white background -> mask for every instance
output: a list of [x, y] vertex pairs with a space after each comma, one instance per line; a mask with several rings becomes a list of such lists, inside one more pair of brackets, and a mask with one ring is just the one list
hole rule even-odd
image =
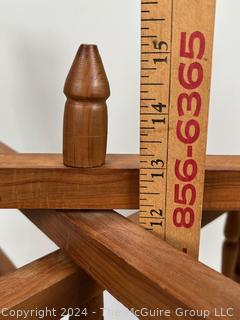
[[[90, 1], [80, 0], [0, 0], [0, 139], [22, 152], [61, 152], [62, 121], [65, 98], [62, 92], [64, 81], [78, 47], [82, 43], [98, 43], [111, 86], [111, 97], [108, 102], [109, 110], [109, 136], [108, 151], [112, 153], [137, 153], [139, 149], [139, 96], [140, 0], [94, 0]], [[240, 154], [239, 123], [240, 114], [238, 100], [240, 93], [239, 75], [240, 71], [240, 44], [239, 37], [240, 21], [239, 16], [240, 4], [238, 0], [218, 0], [213, 70], [213, 77], [208, 142], [208, 154]], [[0, 215], [0, 246], [6, 250], [18, 267], [56, 249], [52, 243], [15, 210], [2, 211]], [[222, 218], [202, 231], [201, 252], [201, 260], [219, 270], [223, 224]], [[124, 311], [111, 297], [106, 296], [106, 307], [112, 311], [106, 315], [106, 320], [133, 319], [132, 315], [127, 315]]]

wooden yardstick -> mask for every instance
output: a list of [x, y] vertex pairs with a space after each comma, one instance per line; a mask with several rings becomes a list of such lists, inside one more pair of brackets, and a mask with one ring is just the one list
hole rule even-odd
[[140, 189], [140, 224], [145, 228], [157, 233], [162, 238], [175, 247], [197, 258], [198, 256], [202, 209], [208, 115], [212, 56], [215, 9], [215, 0], [142, 0], [141, 5], [142, 14], [141, 31], [141, 142]]

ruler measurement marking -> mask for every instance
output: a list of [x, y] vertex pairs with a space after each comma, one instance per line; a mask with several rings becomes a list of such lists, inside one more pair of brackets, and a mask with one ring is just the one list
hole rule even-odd
[[152, 68], [148, 67], [150, 68], [141, 68], [141, 70], [146, 71], [144, 70], [151, 71], [149, 70], [154, 70], [154, 71], [158, 69], [156, 68]]
[[[163, 0], [159, 1], [142, 1], [141, 18], [141, 90], [140, 133], [141, 137], [140, 180], [141, 190], [147, 190], [149, 195], [140, 198], [140, 222], [147, 229], [155, 232], [169, 243], [184, 252], [196, 257], [198, 252], [198, 242], [199, 238], [201, 198], [203, 191], [203, 170], [202, 166], [206, 136], [207, 114], [209, 95], [209, 77], [210, 73], [215, 0], [203, 0], [195, 1], [189, 6], [190, 0]], [[200, 107], [195, 104], [193, 94], [199, 95], [201, 100]], [[205, 14], [195, 18], [198, 12], [205, 12]], [[191, 167], [194, 172], [190, 177]], [[155, 192], [159, 190], [159, 195]]]
[[145, 5], [146, 4], [150, 5], [154, 4], [158, 4], [158, 2], [141, 2], [141, 4]]
[[148, 52], [150, 51], [145, 51], [140, 53], [143, 55], [152, 54], [171, 54], [171, 52], [169, 51], [164, 51], [166, 52], [162, 51], [160, 52], [154, 51]]
[[165, 84], [163, 83], [142, 83], [143, 86], [162, 86]]
[[154, 127], [140, 127], [140, 129], [145, 130], [152, 130], [156, 128]]
[[166, 170], [166, 168], [156, 168], [148, 167], [144, 167], [141, 169], [148, 170]]
[[[171, 53], [170, 58], [170, 65], [169, 84], [168, 103], [169, 109], [167, 110], [170, 110], [171, 98], [171, 94], [172, 76], [172, 53]], [[173, 14], [174, 4], [174, 0], [171, 0], [171, 24], [170, 43], [171, 51], [172, 52], [173, 31]], [[169, 155], [169, 134], [170, 120], [170, 116], [168, 116], [167, 127], [168, 125], [167, 134], [167, 148], [166, 159], [166, 163], [168, 163]], [[168, 165], [166, 168], [166, 178], [165, 189], [167, 192], [168, 184]], [[168, 223], [165, 223], [164, 230], [164, 239], [166, 242], [167, 224]], [[167, 212], [167, 195], [165, 198], [165, 212]], [[170, 115], [170, 111], [169, 114], [167, 115]]]
[[[154, 115], [155, 116], [160, 114], [158, 113], [141, 113], [141, 115]], [[160, 115], [164, 116], [168, 116], [168, 113], [161, 113]], [[145, 107], [145, 106], [144, 105], [144, 107]], [[147, 105], [147, 107], [148, 107], [148, 106]], [[148, 121], [148, 120], [147, 119], [147, 121]]]
[[143, 35], [145, 36], [141, 36], [141, 38], [157, 38], [157, 36], [153, 35]]
[[[176, 156], [180, 159], [182, 165], [185, 161], [184, 157], [190, 161], [196, 161], [201, 152], [196, 152], [194, 143], [189, 143], [185, 146], [176, 141], [175, 125], [177, 120], [177, 100], [179, 90], [178, 68], [181, 61], [186, 68], [183, 77], [190, 85], [195, 82], [195, 77], [191, 78], [187, 72], [191, 63], [200, 62], [196, 58], [199, 47], [197, 35], [194, 39], [190, 38], [192, 32], [205, 31], [211, 35], [212, 30], [209, 26], [209, 19], [205, 15], [200, 17], [200, 22], [194, 20], [195, 13], [210, 7], [209, 17], [213, 19], [214, 5], [215, 0], [209, 0], [210, 5], [201, 0], [194, 2], [190, 9], [187, 0], [162, 0], [160, 1], [142, 1], [141, 18], [141, 101], [140, 122], [141, 148], [140, 182], [141, 190], [148, 190], [146, 198], [140, 197], [140, 222], [147, 230], [156, 231], [161, 237], [180, 249], [192, 255], [196, 255], [197, 228], [182, 230], [176, 227], [183, 215], [179, 213], [177, 220], [173, 221], [174, 215], [173, 211], [178, 205], [174, 200], [174, 187], [179, 184], [179, 197], [182, 198], [183, 186], [187, 184], [178, 181], [174, 175], [175, 148], [179, 147], [181, 151], [176, 152]], [[181, 38], [184, 32], [186, 36], [185, 42], [181, 44], [184, 48], [186, 56], [181, 56], [179, 48]], [[191, 182], [193, 186], [199, 188], [197, 194], [201, 194], [201, 186], [199, 182]], [[208, 55], [204, 65], [204, 71], [208, 72], [208, 65], [210, 60]], [[184, 127], [187, 121], [183, 117], [182, 128], [182, 135], [184, 138]], [[201, 94], [207, 93], [207, 89], [199, 88]], [[181, 106], [186, 114], [186, 103]], [[201, 127], [204, 121], [201, 117], [199, 121]], [[183, 91], [184, 94], [189, 94], [193, 91]], [[180, 209], [184, 209], [186, 205], [179, 205]], [[185, 13], [186, 12], [185, 20], [180, 19]], [[161, 221], [161, 225], [153, 222]], [[194, 210], [199, 211], [195, 204]], [[162, 217], [155, 217], [159, 213]], [[179, 170], [182, 174], [182, 166]], [[205, 75], [204, 80], [208, 81]], [[194, 30], [196, 28], [204, 30]]]
[[163, 141], [151, 140], [153, 141], [147, 140], [142, 140], [139, 142], [144, 143], [152, 143], [161, 144], [162, 142]]
[[143, 22], [152, 22], [161, 21], [165, 21], [165, 19], [163, 18], [144, 18], [140, 20]]
[[162, 217], [146, 216], [142, 216], [142, 218], [147, 219], [155, 219], [164, 220], [164, 218]]
[[160, 195], [160, 193], [151, 193], [149, 192], [150, 193], [145, 192], [147, 193], [140, 192], [140, 194], [145, 195]]

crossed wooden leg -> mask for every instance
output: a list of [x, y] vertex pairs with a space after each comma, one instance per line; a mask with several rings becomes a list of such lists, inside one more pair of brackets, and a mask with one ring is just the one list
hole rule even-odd
[[[23, 211], [30, 219], [62, 248], [67, 254], [99, 283], [104, 288], [108, 289], [117, 299], [130, 308], [134, 307], [139, 308], [146, 304], [150, 310], [160, 306], [173, 309], [180, 306], [192, 308], [198, 306], [205, 309], [210, 309], [214, 306], [226, 307], [230, 305], [234, 307], [236, 314], [240, 315], [240, 289], [238, 285], [169, 246], [160, 240], [156, 242], [156, 237], [122, 217], [111, 211], [91, 211], [35, 210]], [[27, 294], [21, 301], [14, 300], [13, 306], [17, 306], [23, 301], [30, 301], [35, 307], [43, 304], [43, 296], [50, 287], [48, 282], [45, 292], [42, 287], [43, 280], [39, 282], [39, 276], [44, 277], [44, 272], [40, 272], [37, 265], [35, 289], [37, 293], [33, 295], [33, 290], [29, 290], [28, 283], [24, 282]], [[88, 306], [93, 312], [89, 314], [89, 318], [98, 319], [95, 313], [98, 306], [102, 304], [102, 289], [98, 286], [100, 292], [84, 301], [80, 297], [77, 306]], [[55, 290], [54, 298], [58, 297], [58, 304], [67, 297], [66, 291]], [[10, 280], [4, 277], [5, 282], [0, 285], [0, 292], [8, 291]], [[79, 281], [73, 281], [77, 294], [82, 287]], [[16, 277], [12, 285], [20, 278], [17, 270]], [[236, 210], [238, 205], [234, 202], [232, 210]], [[70, 289], [68, 297], [72, 298], [72, 293]], [[137, 182], [137, 168], [134, 178]], [[99, 319], [102, 319], [102, 312], [99, 312]], [[86, 290], [81, 292], [86, 298]], [[5, 302], [9, 306], [7, 302], [1, 297], [1, 302]], [[52, 275], [54, 278], [55, 272], [54, 266]], [[89, 277], [90, 282], [97, 283]], [[24, 292], [21, 286], [19, 293]], [[65, 278], [65, 286], [69, 283]], [[36, 295], [39, 300], [35, 303]], [[91, 287], [88, 281], [87, 288]], [[132, 195], [137, 199], [137, 194]], [[228, 210], [222, 206], [221, 209]], [[28, 270], [27, 274], [31, 276]]]
[[239, 238], [239, 248], [237, 261], [235, 271], [235, 279], [239, 284], [240, 282], [240, 236]]
[[225, 237], [226, 239], [223, 246], [222, 267], [222, 273], [226, 276], [239, 282], [240, 278], [240, 212], [229, 212], [227, 218], [225, 229]]
[[[34, 309], [44, 309], [48, 306], [49, 312], [45, 319], [58, 319], [69, 310], [69, 313], [73, 312], [75, 315], [70, 317], [71, 320], [76, 319], [99, 320], [103, 320], [103, 289], [89, 276], [85, 272], [64, 256], [62, 252], [58, 251], [16, 270], [16, 268], [7, 256], [0, 250], [0, 287], [0, 310], [4, 309], [6, 313], [11, 311], [22, 309], [26, 311]], [[0, 142], [0, 153], [15, 153], [15, 151]], [[85, 313], [85, 309], [88, 314], [80, 318], [78, 313]], [[9, 295], [9, 292], [14, 292], [14, 294]], [[56, 313], [50, 311], [56, 309]]]

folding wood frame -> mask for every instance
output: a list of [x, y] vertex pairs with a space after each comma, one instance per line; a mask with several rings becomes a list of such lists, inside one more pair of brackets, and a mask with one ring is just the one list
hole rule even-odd
[[[34, 184], [39, 184], [39, 188], [53, 189], [62, 187], [64, 198], [64, 185], [68, 183], [69, 177], [59, 179], [59, 184], [53, 177], [54, 173], [41, 164], [42, 155], [16, 157], [11, 149], [1, 143], [1, 154], [9, 152], [8, 160], [0, 163], [0, 195], [6, 194], [5, 188], [16, 188], [11, 191], [12, 206], [19, 209], [37, 226], [42, 230], [58, 245], [63, 249], [65, 254], [72, 258], [81, 269], [69, 262], [60, 251], [0, 278], [0, 308], [16, 309], [20, 306], [39, 308], [45, 306], [53, 307], [59, 310], [64, 307], [82, 307], [86, 301], [96, 299], [105, 288], [128, 308], [140, 309], [144, 306], [150, 309], [162, 308], [173, 309], [182, 307], [192, 309], [234, 308], [236, 315], [240, 314], [240, 288], [238, 284], [214, 271], [171, 247], [153, 235], [144, 230], [136, 224], [112, 211], [61, 210], [61, 205], [58, 203], [58, 210], [51, 209], [43, 210], [41, 202], [38, 197], [34, 195]], [[208, 201], [210, 210], [219, 210], [218, 195], [213, 190], [219, 190], [214, 183], [215, 179], [208, 179], [211, 175], [219, 178], [218, 183], [223, 193], [225, 187], [231, 198], [229, 202], [222, 199], [221, 208], [228, 210], [239, 206], [235, 204], [239, 201], [236, 190], [240, 183], [237, 157], [229, 158], [228, 164], [223, 157], [208, 157], [208, 167], [206, 183], [209, 189], [213, 186], [211, 195], [213, 203], [217, 203], [216, 207]], [[117, 183], [116, 174], [112, 174], [113, 170], [110, 166], [109, 173], [106, 165], [105, 169], [75, 169], [61, 168], [62, 172], [69, 170], [73, 178], [76, 173], [74, 182], [79, 192], [82, 181], [82, 176], [81, 172], [95, 176], [105, 170], [109, 180]], [[137, 185], [138, 172], [136, 156], [116, 156], [117, 168], [119, 159], [133, 159], [127, 170], [126, 162], [120, 171], [120, 175], [125, 172], [124, 183], [130, 190], [134, 180]], [[124, 203], [123, 207], [127, 208], [127, 203], [134, 203], [130, 198], [136, 199], [137, 192], [130, 193], [128, 198], [119, 196], [120, 189], [116, 187], [115, 193], [106, 195], [106, 191], [102, 187], [100, 209], [106, 200], [106, 207], [118, 199], [118, 203]], [[99, 188], [91, 184], [87, 194], [90, 200]], [[23, 196], [27, 184], [33, 193], [31, 197], [27, 194], [24, 202], [18, 200]], [[37, 209], [23, 209], [27, 203], [39, 204]], [[97, 311], [101, 310], [101, 305], [98, 300], [91, 308]], [[212, 212], [204, 212], [204, 221], [210, 219]], [[41, 177], [48, 170], [46, 184]], [[30, 179], [25, 173], [31, 169], [33, 174]], [[222, 178], [228, 172], [230, 181]], [[81, 199], [78, 206], [86, 209]], [[52, 206], [51, 192], [48, 204]], [[83, 188], [82, 200], [87, 191]], [[92, 278], [86, 275], [82, 270], [83, 268]], [[56, 198], [52, 192], [54, 204]], [[231, 190], [226, 187], [232, 184]], [[69, 186], [74, 191], [73, 184]], [[219, 215], [217, 211], [213, 218]], [[95, 313], [93, 319], [98, 319]], [[32, 168], [35, 162], [36, 169]], [[64, 200], [62, 206], [65, 210]], [[34, 176], [34, 170], [38, 176]], [[2, 159], [7, 158], [1, 155]], [[234, 202], [234, 193], [236, 197]]]
[[[0, 147], [0, 208], [17, 208], [61, 248], [61, 250], [17, 270], [3, 254], [1, 273], [7, 273], [0, 278], [0, 309], [4, 320], [4, 312], [16, 312], [17, 310], [56, 309], [56, 317], [49, 313], [44, 319], [56, 319], [64, 308], [71, 310], [88, 308], [88, 316], [81, 318], [98, 320], [103, 318], [103, 290], [106, 289], [129, 309], [138, 310], [144, 307], [150, 310], [164, 309], [173, 311], [178, 308], [193, 310], [209, 310], [208, 319], [215, 319], [215, 309], [225, 312], [231, 308], [236, 319], [240, 318], [240, 288], [237, 283], [173, 248], [136, 224], [137, 215], [127, 219], [116, 213], [113, 209], [137, 209], [139, 198], [139, 157], [135, 155], [107, 155], [105, 165], [94, 168], [78, 168], [68, 167], [63, 164], [63, 156], [59, 154], [18, 154], [1, 142]], [[206, 225], [225, 212], [231, 212], [226, 229], [226, 240], [224, 252], [225, 261], [224, 266], [225, 274], [232, 278], [240, 275], [239, 234], [239, 218], [232, 213], [240, 210], [240, 156], [207, 156], [204, 201], [203, 225]], [[158, 319], [153, 316], [139, 316], [140, 319]], [[180, 319], [173, 312], [170, 319]], [[191, 314], [186, 314], [184, 319], [192, 319]], [[227, 314], [223, 314], [222, 319], [228, 319]], [[75, 313], [71, 319], [79, 318]], [[36, 313], [31, 319], [38, 319]]]

